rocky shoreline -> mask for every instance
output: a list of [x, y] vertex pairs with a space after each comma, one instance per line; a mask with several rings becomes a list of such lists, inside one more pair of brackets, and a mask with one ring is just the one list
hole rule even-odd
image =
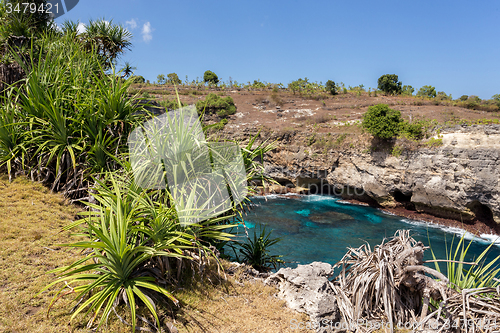
[[[483, 234], [498, 235], [500, 236], [500, 226], [494, 227], [476, 219], [468, 223], [467, 223], [452, 219], [442, 218], [426, 213], [407, 209], [401, 205], [393, 208], [375, 207], [373, 208], [377, 208], [385, 212], [401, 217], [418, 221], [421, 221], [430, 223], [445, 227], [452, 227], [462, 229], [475, 235], [479, 236]], [[353, 199], [346, 199], [342, 201], [354, 204], [368, 205], [370, 204]]]
[[[368, 206], [378, 209], [384, 212], [405, 218], [417, 221], [421, 221], [430, 223], [444, 227], [451, 227], [461, 229], [477, 236], [480, 236], [485, 234], [490, 235], [496, 235], [500, 236], [500, 225], [495, 227], [477, 219], [475, 219], [467, 223], [453, 219], [438, 217], [434, 215], [405, 208], [402, 204], [395, 207], [385, 207], [375, 204], [371, 204], [355, 199], [349, 199], [343, 198], [342, 202], [359, 205]], [[288, 198], [300, 198], [308, 194], [302, 194], [290, 192], [286, 195], [267, 192], [260, 192], [259, 195], [267, 196], [270, 195], [276, 195]]]

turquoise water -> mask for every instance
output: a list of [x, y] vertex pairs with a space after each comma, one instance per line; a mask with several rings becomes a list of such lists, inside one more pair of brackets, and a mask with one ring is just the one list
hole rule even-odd
[[[446, 248], [454, 236], [456, 244], [463, 233], [460, 229], [442, 228], [424, 222], [412, 221], [384, 213], [379, 210], [369, 207], [342, 203], [338, 198], [327, 196], [311, 195], [298, 198], [290, 197], [258, 197], [252, 198], [252, 209], [245, 217], [245, 225], [250, 228], [249, 233], [252, 237], [254, 230], [260, 231], [259, 225], [265, 225], [267, 230], [273, 229], [273, 237], [281, 237], [282, 241], [271, 247], [271, 254], [281, 254], [289, 267], [294, 267], [298, 264], [305, 264], [315, 261], [321, 261], [333, 264], [340, 260], [346, 252], [348, 247], [359, 247], [366, 241], [372, 246], [380, 244], [383, 238], [391, 237], [399, 229], [411, 229], [412, 236], [426, 245], [430, 243], [437, 259], [446, 259]], [[489, 245], [490, 239], [481, 239], [474, 241], [469, 250], [467, 261], [477, 256]], [[488, 255], [488, 260], [500, 254], [500, 246], [494, 245]], [[430, 250], [426, 250], [426, 259], [432, 259]], [[466, 238], [473, 239], [472, 235], [466, 233]]]

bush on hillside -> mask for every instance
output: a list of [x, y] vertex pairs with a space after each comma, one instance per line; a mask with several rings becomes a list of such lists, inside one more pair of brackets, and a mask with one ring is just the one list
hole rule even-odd
[[168, 111], [169, 110], [175, 110], [180, 108], [181, 107], [187, 106], [187, 104], [183, 102], [181, 102], [181, 106], [179, 108], [179, 102], [176, 100], [169, 100], [168, 99], [161, 101], [160, 104], [163, 107]]
[[436, 99], [441, 100], [452, 100], [452, 98], [451, 94], [449, 95], [448, 95], [444, 92], [443, 91], [439, 91], [438, 93], [437, 91]]
[[468, 99], [468, 95], [463, 95], [460, 97], [460, 101], [466, 101]]
[[132, 76], [130, 79], [132, 83], [145, 83], [145, 78], [142, 76]]
[[401, 117], [401, 111], [390, 109], [387, 104], [377, 104], [377, 105], [369, 107], [367, 112], [363, 116], [362, 127], [375, 137], [385, 140], [391, 139], [399, 133], [402, 120]]
[[405, 121], [400, 124], [400, 129], [401, 135], [414, 140], [419, 140], [423, 138], [424, 134], [424, 125], [421, 121], [413, 122], [415, 123], [410, 123], [406, 121]]
[[437, 96], [437, 94], [434, 86], [426, 85], [422, 87], [418, 90], [417, 96], [422, 97], [433, 98]]
[[171, 84], [175, 84], [178, 85], [182, 83], [182, 81], [181, 81], [176, 73], [171, 73], [167, 75], [167, 82]]
[[307, 77], [304, 79], [299, 78], [298, 80], [292, 81], [292, 82], [288, 84], [288, 88], [295, 94], [296, 92], [300, 92], [304, 90], [309, 82], [307, 78]]
[[161, 85], [166, 83], [166, 78], [164, 74], [159, 74], [157, 77], [157, 83]]
[[411, 85], [404, 85], [402, 88], [402, 95], [411, 96], [412, 96], [415, 90]]
[[204, 81], [205, 83], [214, 84], [214, 85], [218, 84], [219, 80], [217, 75], [213, 72], [209, 70], [207, 70], [204, 74]]
[[254, 80], [253, 85], [252, 83], [252, 88], [257, 89], [261, 89], [266, 87], [266, 85], [262, 82], [259, 80]]
[[396, 95], [401, 93], [402, 89], [402, 83], [398, 80], [398, 76], [395, 74], [386, 74], [381, 76], [378, 80], [378, 89], [389, 95]]
[[336, 95], [337, 94], [335, 82], [331, 80], [328, 80], [325, 86], [327, 91], [331, 93], [332, 95]]
[[236, 107], [233, 100], [230, 96], [225, 97], [221, 97], [213, 93], [210, 93], [205, 100], [201, 100], [196, 103], [196, 107], [199, 113], [203, 112], [203, 111], [207, 114], [212, 114], [214, 113], [221, 117], [226, 117], [235, 113], [236, 113]]

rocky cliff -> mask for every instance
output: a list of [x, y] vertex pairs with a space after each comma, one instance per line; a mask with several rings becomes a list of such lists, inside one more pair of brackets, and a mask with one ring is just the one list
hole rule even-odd
[[437, 137], [441, 138], [443, 144], [437, 148], [423, 148], [403, 151], [397, 158], [386, 151], [372, 152], [361, 152], [352, 150], [334, 151], [317, 158], [312, 158], [305, 152], [304, 147], [284, 146], [268, 156], [265, 165], [267, 174], [275, 179], [282, 185], [299, 192], [304, 191], [341, 194], [343, 197], [375, 202], [384, 207], [392, 207], [402, 205], [409, 209], [427, 213], [440, 217], [456, 219], [467, 222], [475, 219], [492, 224], [500, 224], [500, 125], [496, 125], [458, 126], [441, 130]]

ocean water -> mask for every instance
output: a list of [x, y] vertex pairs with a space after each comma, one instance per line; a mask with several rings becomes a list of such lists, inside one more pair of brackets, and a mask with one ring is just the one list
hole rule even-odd
[[[347, 247], [359, 247], [365, 242], [369, 243], [371, 247], [381, 243], [382, 239], [392, 237], [398, 229], [410, 229], [412, 237], [426, 245], [431, 245], [437, 259], [446, 259], [446, 251], [453, 239], [456, 245], [461, 236], [465, 234], [466, 244], [473, 240], [468, 252], [467, 260], [473, 259], [483, 252], [491, 242], [496, 242], [490, 250], [487, 256], [487, 260], [500, 255], [500, 238], [492, 235], [483, 235], [477, 237], [460, 229], [454, 228], [440, 227], [434, 224], [406, 219], [385, 213], [374, 208], [346, 203], [335, 197], [315, 195], [298, 197], [293, 196], [285, 197], [272, 196], [252, 198], [252, 210], [244, 217], [248, 233], [252, 238], [254, 230], [260, 231], [261, 226], [266, 226], [266, 230], [273, 230], [272, 237], [281, 237], [281, 241], [270, 248], [271, 254], [281, 254], [289, 267], [294, 267], [298, 264], [305, 264], [315, 261], [321, 261], [333, 264], [340, 260], [347, 251]], [[432, 259], [431, 250], [425, 250], [425, 259]], [[244, 232], [244, 227], [239, 227], [239, 232]]]

